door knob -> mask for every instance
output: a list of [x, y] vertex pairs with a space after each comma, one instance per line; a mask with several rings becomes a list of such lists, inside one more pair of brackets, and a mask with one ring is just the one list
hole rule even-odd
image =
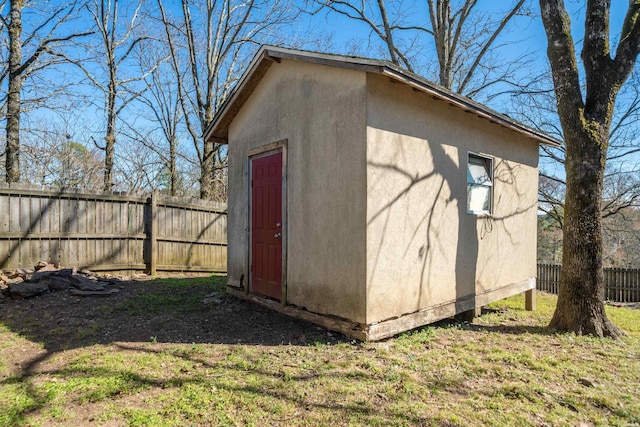
[[275, 233], [274, 237], [277, 238], [281, 238], [282, 234], [283, 233], [277, 232], [279, 233]]

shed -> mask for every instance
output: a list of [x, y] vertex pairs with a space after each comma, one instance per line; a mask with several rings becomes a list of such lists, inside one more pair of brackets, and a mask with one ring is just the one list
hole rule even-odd
[[479, 307], [518, 293], [527, 292], [529, 307], [535, 304], [538, 144], [558, 145], [554, 139], [387, 62], [264, 46], [260, 50], [206, 132], [206, 140], [228, 143], [228, 290], [233, 294], [316, 323], [361, 340], [377, 340]]

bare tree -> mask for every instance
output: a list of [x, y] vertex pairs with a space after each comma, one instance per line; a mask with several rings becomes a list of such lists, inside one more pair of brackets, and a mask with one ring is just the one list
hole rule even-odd
[[478, 0], [425, 0], [429, 18], [416, 18], [415, 6], [409, 2], [396, 2], [381, 0], [308, 0], [317, 8], [310, 13], [316, 13], [325, 8], [333, 12], [364, 23], [370, 28], [372, 34], [384, 45], [388, 58], [394, 63], [411, 71], [421, 68], [417, 58], [426, 46], [433, 45], [437, 59], [435, 79], [443, 86], [470, 97], [476, 97], [497, 83], [516, 83], [513, 78], [524, 62], [524, 55], [512, 61], [497, 60], [494, 53], [500, 47], [499, 38], [516, 15], [528, 13], [525, 0], [514, 0], [505, 12], [490, 14], [477, 9]]
[[[161, 185], [168, 182], [168, 193], [173, 196], [178, 196], [181, 179], [178, 167], [178, 157], [183, 154], [179, 150], [181, 129], [183, 125], [183, 114], [181, 109], [175, 77], [171, 64], [162, 60], [169, 56], [166, 51], [165, 46], [154, 46], [149, 49], [142, 49], [138, 57], [141, 73], [149, 69], [153, 69], [152, 73], [146, 75], [145, 83], [148, 90], [138, 98], [137, 103], [141, 108], [139, 114], [142, 121], [151, 123], [147, 126], [133, 125], [128, 126], [127, 132], [133, 140], [144, 146], [153, 156], [157, 157], [161, 165], [156, 176], [156, 184]], [[158, 66], [154, 65], [163, 62]]]
[[640, 208], [634, 207], [627, 207], [619, 211], [617, 215], [603, 219], [603, 239], [604, 247], [603, 254], [605, 266], [623, 268], [636, 268], [640, 263]]
[[561, 261], [562, 247], [562, 231], [557, 222], [557, 217], [563, 213], [561, 212], [556, 213], [552, 212], [538, 217], [537, 238], [537, 262], [544, 264], [559, 264]]
[[22, 65], [22, 42], [21, 38], [22, 28], [22, 10], [24, 6], [24, 1], [19, 0], [10, 1], [9, 21], [5, 23], [9, 36], [8, 75], [8, 82], [6, 116], [6, 139], [5, 162], [6, 179], [7, 183], [16, 182], [20, 181], [19, 149], [20, 150], [19, 140], [20, 118], [20, 97], [23, 78], [23, 73], [20, 69]]
[[22, 168], [28, 183], [56, 188], [68, 188], [101, 190], [102, 166], [102, 160], [96, 149], [91, 150], [84, 145], [73, 140], [69, 133], [61, 133], [55, 130], [46, 130], [42, 127], [36, 132], [31, 132], [23, 139], [22, 150], [24, 159]]
[[[455, 91], [471, 96], [480, 91], [483, 86], [492, 82], [485, 82], [478, 88], [469, 91], [469, 85], [499, 36], [512, 18], [523, 10], [525, 0], [519, 0], [512, 5], [497, 24], [491, 20], [485, 20], [479, 25], [470, 21], [473, 11], [477, 4], [477, 0], [466, 0], [459, 5], [457, 9], [452, 8], [451, 0], [427, 0], [429, 7], [432, 33], [435, 43], [439, 66], [440, 84], [448, 88], [454, 88], [455, 81]], [[470, 36], [475, 39], [480, 38], [481, 42], [475, 44], [475, 49], [465, 48], [465, 46], [474, 44], [462, 39]], [[469, 25], [475, 26], [475, 31], [470, 34], [468, 30]]]
[[582, 51], [586, 89], [583, 97], [574, 43], [570, 30], [571, 22], [562, 0], [539, 0], [548, 43], [547, 53], [551, 66], [560, 122], [562, 126], [566, 149], [565, 169], [567, 178], [564, 217], [563, 242], [563, 265], [557, 306], [550, 326], [557, 329], [599, 336], [620, 337], [624, 333], [608, 319], [604, 310], [604, 276], [603, 269], [601, 204], [609, 138], [616, 97], [633, 70], [640, 48], [640, 1], [630, 2], [613, 58], [609, 43], [610, 31], [609, 24], [610, 4], [609, 0], [590, 0], [586, 6], [585, 33]]
[[128, 135], [130, 128], [126, 128], [119, 136], [120, 145], [118, 150], [115, 155], [114, 170], [114, 178], [118, 181], [118, 189], [130, 192], [141, 191], [149, 192], [158, 188], [164, 168], [164, 164], [153, 151], [149, 150], [146, 146], [140, 143], [139, 137], [132, 137]]
[[[608, 202], [602, 204], [602, 217], [614, 216], [618, 210], [634, 206], [640, 206], [640, 189], [635, 178], [640, 172], [640, 163], [637, 158], [640, 148], [637, 136], [640, 131], [640, 74], [635, 72], [620, 90], [611, 120], [604, 181], [605, 198]], [[550, 74], [548, 79], [540, 79], [536, 89], [515, 94], [512, 100], [513, 111], [509, 113], [532, 127], [539, 129], [562, 140], [563, 132], [558, 117], [558, 112], [553, 91], [553, 85]], [[557, 147], [541, 146], [541, 183], [539, 195], [540, 208], [548, 213], [564, 204], [565, 178], [564, 168], [566, 151], [564, 146]], [[563, 221], [558, 219], [559, 225]]]
[[[8, 77], [8, 67], [9, 63], [8, 59], [9, 53], [9, 40], [7, 30], [7, 15], [5, 11], [6, 5], [8, 4], [8, 0], [0, 0], [0, 77], [0, 87], [4, 88], [5, 83]], [[1, 116], [4, 117], [5, 111], [6, 95], [0, 95], [0, 111], [2, 111]]]
[[[603, 199], [600, 205], [604, 238], [603, 254], [605, 267], [622, 266], [630, 267], [640, 265], [633, 263], [635, 251], [628, 245], [623, 252], [618, 240], [623, 239], [627, 244], [635, 240], [619, 237], [636, 226], [636, 216], [628, 214], [640, 207], [640, 182], [637, 177], [640, 173], [640, 164], [637, 154], [640, 150], [639, 142], [637, 136], [640, 132], [640, 75], [635, 71], [621, 88], [616, 101], [613, 114], [603, 184]], [[544, 212], [543, 221], [539, 221], [538, 234], [539, 262], [548, 262], [552, 259], [560, 263], [561, 258], [550, 257], [548, 248], [557, 248], [553, 256], [562, 255], [562, 230], [564, 222], [564, 206], [566, 187], [565, 158], [566, 151], [564, 146], [555, 147], [541, 146], [539, 193], [539, 210]], [[543, 70], [546, 76], [526, 91], [514, 93], [509, 114], [529, 125], [563, 140], [563, 132], [558, 116], [551, 73], [547, 70]], [[623, 253], [630, 256], [624, 261], [621, 257]], [[581, 82], [584, 91], [584, 78]]]
[[[55, 63], [55, 50], [73, 39], [90, 34], [90, 32], [68, 32], [64, 35], [61, 28], [76, 15], [79, 3], [74, 1], [66, 4], [42, 8], [38, 17], [42, 20], [34, 25], [32, 21], [29, 34], [23, 35], [23, 13], [25, 9], [36, 8], [36, 4], [25, 0], [9, 0], [9, 9], [7, 14], [0, 14], [0, 29], [7, 30], [8, 38], [7, 67], [2, 70], [1, 82], [7, 81], [6, 98], [2, 100], [6, 119], [6, 134], [5, 167], [6, 179], [8, 183], [20, 181], [20, 120], [22, 109], [22, 91], [25, 80], [42, 70], [51, 66]], [[4, 11], [7, 2], [2, 2], [0, 11]]]
[[[400, 7], [396, 7], [389, 12], [385, 0], [377, 0], [373, 1], [367, 0], [354, 1], [346, 0], [309, 0], [308, 4], [314, 8], [310, 13], [315, 14], [323, 9], [327, 9], [342, 16], [365, 23], [376, 37], [382, 41], [389, 58], [394, 64], [399, 65], [413, 72], [413, 62], [411, 57], [412, 49], [399, 40], [404, 40], [406, 32], [416, 31], [420, 33], [434, 34], [431, 30], [425, 26], [404, 22], [407, 17], [405, 12]], [[398, 32], [403, 32], [402, 36], [396, 38]]]
[[104, 145], [95, 144], [104, 152], [104, 191], [110, 191], [114, 184], [113, 175], [117, 129], [117, 123], [124, 109], [143, 92], [148, 90], [144, 80], [158, 64], [142, 73], [130, 73], [136, 61], [132, 61], [133, 55], [142, 44], [152, 39], [140, 31], [141, 9], [145, 1], [139, 0], [134, 4], [127, 2], [121, 5], [119, 0], [93, 0], [84, 5], [84, 10], [88, 13], [98, 40], [92, 45], [84, 46], [84, 51], [94, 54], [88, 58], [74, 58], [69, 55], [60, 55], [81, 69], [88, 81], [102, 96], [104, 104], [105, 126]]
[[157, 0], [171, 57], [170, 61], [175, 75], [176, 89], [186, 128], [198, 157], [200, 168], [200, 196], [204, 199], [214, 199], [217, 193], [224, 192], [223, 184], [225, 179], [226, 151], [221, 145], [211, 141], [204, 141], [202, 135], [213, 118], [215, 111], [226, 98], [239, 77], [239, 73], [261, 43], [280, 41], [282, 36], [279, 30], [292, 22], [294, 16], [290, 5], [284, 0], [227, 0], [202, 2], [199, 7], [188, 0], [181, 0], [181, 12], [176, 16], [169, 16], [162, 1]]

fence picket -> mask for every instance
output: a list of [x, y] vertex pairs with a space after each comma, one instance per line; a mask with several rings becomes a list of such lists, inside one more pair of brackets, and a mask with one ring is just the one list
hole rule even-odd
[[[614, 268], [604, 268], [605, 299], [617, 302], [640, 302], [640, 269]], [[538, 274], [537, 287], [539, 290], [557, 294], [560, 280], [561, 266], [548, 264], [537, 264], [537, 270]]]
[[[150, 197], [146, 195], [135, 195], [87, 192], [44, 191], [40, 188], [13, 187], [0, 185], [0, 268], [30, 267], [41, 260], [103, 271], [147, 270], [150, 264], [149, 209]], [[158, 243], [155, 251], [158, 261], [158, 271], [183, 271], [226, 272], [226, 206], [218, 203], [162, 196], [158, 196]]]

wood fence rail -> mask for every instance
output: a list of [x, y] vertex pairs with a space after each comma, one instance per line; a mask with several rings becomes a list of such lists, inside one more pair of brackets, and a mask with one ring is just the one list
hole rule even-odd
[[96, 271], [147, 271], [153, 274], [159, 271], [226, 272], [226, 232], [227, 226], [226, 205], [202, 200], [164, 196], [157, 194], [76, 191], [65, 189], [54, 191], [14, 184], [10, 186], [0, 185], [0, 268], [30, 267], [41, 260], [66, 266], [76, 266]]
[[[610, 268], [604, 268], [605, 299], [617, 302], [640, 302], [640, 269]], [[557, 294], [560, 277], [561, 265], [541, 264], [537, 264], [537, 289]]]

